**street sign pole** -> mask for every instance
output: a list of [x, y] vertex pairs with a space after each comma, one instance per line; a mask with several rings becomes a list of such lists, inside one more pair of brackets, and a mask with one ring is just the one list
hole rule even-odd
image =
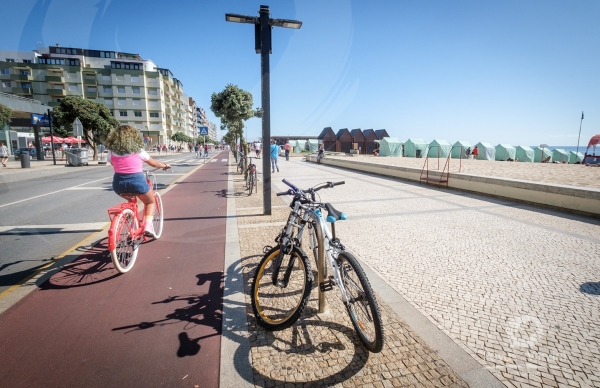
[[56, 159], [54, 141], [54, 135], [52, 123], [52, 118], [50, 109], [48, 109], [48, 115], [50, 132], [51, 140], [51, 150], [53, 158], [53, 164], [56, 165]]
[[205, 140], [206, 135], [208, 135], [208, 127], [204, 126], [200, 126], [199, 129], [199, 135], [202, 135], [203, 137], [203, 147], [202, 152], [204, 160], [204, 165], [206, 162], [206, 153], [205, 149], [206, 145]]

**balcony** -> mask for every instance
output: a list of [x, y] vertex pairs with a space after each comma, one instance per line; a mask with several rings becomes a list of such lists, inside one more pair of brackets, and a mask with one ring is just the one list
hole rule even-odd
[[12, 94], [25, 95], [32, 95], [33, 93], [32, 88], [25, 88], [16, 87], [12, 88]]
[[33, 76], [29, 75], [11, 74], [10, 77], [11, 80], [20, 81], [31, 81]]
[[98, 93], [97, 91], [93, 92], [85, 90], [84, 93], [85, 98], [98, 98]]
[[48, 95], [59, 96], [65, 96], [66, 94], [65, 90], [63, 89], [47, 89], [46, 91]]
[[84, 78], [83, 80], [83, 84], [86, 85], [97, 85], [97, 79], [93, 78], [95, 79]]
[[64, 77], [60, 76], [52, 76], [48, 75], [46, 76], [45, 77], [45, 81], [48, 82], [60, 83], [64, 83]]
[[51, 107], [55, 107], [60, 105], [60, 102], [50, 101], [52, 102], [48, 102], [47, 105]]

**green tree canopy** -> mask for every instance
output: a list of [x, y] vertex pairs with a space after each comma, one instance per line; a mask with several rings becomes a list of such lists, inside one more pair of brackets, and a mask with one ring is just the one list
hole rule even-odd
[[3, 129], [5, 125], [10, 123], [11, 121], [10, 116], [11, 118], [12, 111], [11, 109], [1, 104], [0, 105], [0, 129]]
[[216, 116], [220, 118], [221, 124], [221, 130], [227, 130], [235, 135], [236, 138], [243, 136], [244, 121], [254, 117], [261, 117], [261, 109], [253, 109], [253, 99], [252, 94], [239, 88], [238, 86], [229, 83], [221, 93], [213, 93], [211, 97], [211, 110]]
[[172, 135], [170, 139], [173, 141], [189, 143], [193, 141], [193, 139], [182, 132], [176, 132], [176, 133]]
[[91, 146], [94, 151], [94, 161], [96, 158], [96, 152], [97, 142], [105, 138], [109, 132], [120, 125], [119, 121], [115, 120], [112, 116], [111, 111], [103, 104], [77, 96], [68, 96], [61, 100], [60, 105], [53, 108], [52, 114], [57, 134], [63, 137], [74, 135], [72, 125], [76, 118], [79, 118], [84, 128], [83, 139]]

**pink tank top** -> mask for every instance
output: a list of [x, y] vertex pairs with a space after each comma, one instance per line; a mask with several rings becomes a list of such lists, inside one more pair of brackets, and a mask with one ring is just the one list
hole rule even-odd
[[146, 151], [140, 149], [140, 152], [132, 154], [118, 155], [113, 153], [109, 151], [107, 156], [107, 160], [113, 165], [115, 173], [126, 174], [139, 173], [143, 172], [143, 162], [149, 160], [150, 156]]

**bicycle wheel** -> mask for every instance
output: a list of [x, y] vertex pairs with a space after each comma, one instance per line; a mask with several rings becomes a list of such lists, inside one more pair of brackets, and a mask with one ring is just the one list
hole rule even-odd
[[243, 165], [242, 160], [240, 160], [237, 165], [237, 172], [239, 173], [243, 173]]
[[313, 280], [310, 264], [305, 254], [295, 246], [290, 255], [284, 255], [280, 269], [278, 280], [282, 281], [289, 272], [289, 281], [287, 286], [273, 285], [272, 278], [274, 263], [278, 257], [281, 248], [277, 246], [267, 252], [257, 267], [252, 286], [251, 303], [257, 322], [268, 330], [282, 330], [293, 325], [300, 316], [307, 304]]
[[155, 209], [153, 219], [153, 226], [157, 240], [161, 236], [163, 227], [163, 217], [164, 219], [162, 200], [159, 194], [154, 190], [155, 205]]
[[114, 249], [110, 251], [112, 262], [119, 273], [127, 273], [133, 266], [137, 257], [138, 251], [138, 246], [132, 238], [132, 233], [139, 228], [138, 221], [131, 209], [124, 209], [120, 214], [113, 219], [113, 224], [111, 228], [114, 232], [113, 237], [115, 240]]
[[381, 351], [383, 346], [383, 330], [379, 308], [370, 284], [362, 268], [355, 257], [350, 252], [341, 252], [338, 257], [338, 261], [342, 280], [347, 293], [350, 300], [346, 307], [354, 327], [357, 332], [360, 339], [368, 350], [372, 352], [377, 353]]
[[254, 192], [257, 193], [257, 183], [258, 179], [257, 178], [257, 174], [256, 170], [252, 173], [253, 177], [253, 182]]

